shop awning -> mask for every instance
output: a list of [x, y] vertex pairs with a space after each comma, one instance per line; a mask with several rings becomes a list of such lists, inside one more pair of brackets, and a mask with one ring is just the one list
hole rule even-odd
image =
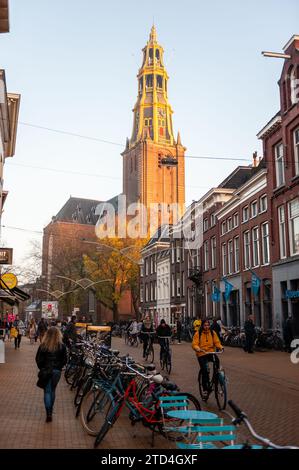
[[18, 288], [16, 287], [12, 289], [0, 289], [0, 300], [12, 306], [16, 304], [20, 301], [25, 301], [30, 299], [30, 295]]

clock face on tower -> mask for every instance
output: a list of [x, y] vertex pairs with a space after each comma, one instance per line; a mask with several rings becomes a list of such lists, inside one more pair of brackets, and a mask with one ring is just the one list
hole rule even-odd
[[158, 116], [162, 118], [165, 116], [165, 110], [160, 108], [158, 108]]

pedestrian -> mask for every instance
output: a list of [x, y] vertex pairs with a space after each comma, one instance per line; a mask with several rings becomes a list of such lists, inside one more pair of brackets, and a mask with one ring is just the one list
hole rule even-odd
[[221, 327], [216, 319], [217, 318], [214, 318], [211, 326], [211, 330], [213, 330], [217, 335], [220, 340], [221, 334]]
[[293, 352], [292, 351], [291, 345], [293, 338], [294, 340], [293, 329], [293, 323], [291, 315], [289, 314], [287, 318], [283, 321], [282, 329], [283, 331], [283, 337], [285, 345], [285, 351], [289, 353]]
[[63, 337], [63, 341], [66, 346], [70, 346], [72, 342], [73, 343], [75, 343], [77, 341], [77, 337], [76, 320], [76, 315], [72, 315], [70, 322], [67, 325], [64, 331]]
[[245, 352], [251, 353], [255, 352], [253, 351], [254, 341], [256, 336], [255, 325], [253, 321], [253, 315], [250, 314], [244, 324], [245, 340], [245, 349], [244, 347]]
[[62, 335], [60, 331], [57, 327], [53, 326], [48, 329], [44, 335], [42, 342], [39, 347], [36, 356], [36, 361], [37, 365], [40, 370], [38, 383], [44, 390], [44, 401], [46, 412], [46, 422], [51, 422], [52, 420], [53, 408], [55, 400], [55, 391], [61, 376], [61, 371], [67, 361], [67, 355], [66, 348], [62, 340]]
[[38, 324], [37, 331], [37, 337], [39, 338], [40, 342], [41, 343], [46, 332], [48, 328], [48, 325], [45, 319], [45, 318], [42, 317]]
[[37, 328], [36, 323], [34, 318], [32, 318], [29, 323], [28, 331], [29, 341], [30, 339], [30, 344], [34, 344], [35, 340], [36, 342]]
[[179, 317], [176, 323], [176, 328], [178, 344], [181, 344], [181, 338], [182, 328], [182, 324], [180, 319]]
[[143, 358], [145, 358], [146, 354], [145, 354], [149, 341], [153, 342], [153, 337], [154, 336], [149, 333], [154, 333], [154, 329], [153, 324], [149, 315], [146, 315], [142, 323], [140, 333], [141, 338], [143, 342]]
[[19, 317], [19, 315], [16, 315], [16, 317], [13, 323], [13, 325], [16, 331], [14, 338], [15, 350], [20, 348], [21, 341], [22, 337], [24, 334], [25, 330], [25, 326], [23, 322]]

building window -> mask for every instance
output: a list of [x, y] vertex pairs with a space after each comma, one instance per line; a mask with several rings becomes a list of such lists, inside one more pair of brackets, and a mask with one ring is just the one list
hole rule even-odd
[[251, 261], [250, 242], [250, 233], [251, 232], [247, 231], [243, 233], [244, 241], [244, 269], [246, 269], [250, 268]]
[[176, 261], [179, 262], [180, 262], [180, 253], [181, 247], [180, 249], [179, 243], [176, 247]]
[[141, 283], [140, 288], [140, 302], [143, 302], [144, 301], [143, 294], [143, 286]]
[[284, 206], [280, 206], [278, 209], [279, 230], [279, 234], [280, 252], [280, 258], [282, 259], [286, 258], [286, 232], [285, 215], [285, 211]]
[[145, 274], [148, 275], [149, 273], [149, 258], [145, 258]]
[[278, 187], [284, 184], [285, 182], [284, 165], [283, 146], [282, 142], [275, 147], [275, 157], [276, 177], [276, 186]]
[[289, 203], [289, 222], [290, 242], [290, 247], [291, 255], [295, 255], [299, 254], [299, 198], [295, 199]]
[[185, 279], [184, 272], [181, 273], [182, 277], [182, 296], [185, 296]]
[[297, 128], [294, 132], [294, 150], [295, 168], [295, 175], [299, 175], [299, 128]]
[[257, 216], [258, 214], [258, 205], [257, 201], [255, 201], [251, 203], [251, 217], [253, 218]]
[[238, 213], [235, 213], [233, 217], [233, 226], [234, 228], [238, 227], [239, 223], [239, 217]]
[[239, 237], [235, 237], [237, 238], [234, 238], [234, 254], [235, 268], [235, 272], [239, 272], [240, 268], [240, 263], [239, 246]]
[[228, 231], [232, 230], [232, 218], [230, 218], [232, 217], [228, 218], [227, 225], [227, 229]]
[[208, 241], [207, 241], [205, 242], [204, 243], [204, 269], [206, 272], [209, 268], [209, 254]]
[[177, 287], [176, 294], [179, 298], [181, 292], [180, 277], [179, 273], [177, 273]]
[[247, 206], [243, 208], [242, 213], [242, 220], [243, 222], [247, 222], [249, 218], [249, 210], [248, 206]]
[[216, 268], [216, 247], [217, 249], [216, 242], [216, 237], [213, 237], [211, 240], [211, 265], [212, 269]]
[[225, 275], [227, 274], [227, 257], [226, 248], [226, 244], [223, 244], [222, 247], [222, 274]]
[[267, 197], [268, 196], [264, 195], [260, 197], [260, 210], [261, 214], [262, 212], [266, 212], [267, 210]]
[[205, 218], [203, 224], [203, 228], [204, 232], [208, 230], [208, 218]]
[[233, 270], [233, 242], [231, 239], [228, 243], [228, 274], [232, 274]]
[[140, 277], [143, 277], [144, 275], [144, 265], [141, 265], [140, 268]]
[[210, 219], [210, 223], [211, 227], [216, 225], [216, 218], [215, 214], [211, 214]]
[[173, 242], [171, 245], [171, 260], [172, 264], [174, 263], [175, 251], [175, 245]]
[[172, 273], [172, 297], [176, 296], [175, 295], [175, 284], [174, 273]]
[[226, 232], [226, 221], [224, 221], [223, 223], [222, 221], [221, 228], [221, 235], [224, 235]]
[[149, 298], [149, 287], [147, 283], [145, 286], [145, 301], [148, 302]]
[[263, 264], [269, 264], [270, 260], [270, 256], [269, 237], [269, 227], [268, 223], [264, 223], [262, 226], [262, 246], [263, 260]]
[[254, 227], [252, 230], [252, 234], [253, 252], [253, 267], [255, 267], [259, 266], [259, 229], [258, 227]]

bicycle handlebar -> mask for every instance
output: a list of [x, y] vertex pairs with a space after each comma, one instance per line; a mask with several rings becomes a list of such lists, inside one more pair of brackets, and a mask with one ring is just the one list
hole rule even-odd
[[224, 351], [224, 347], [221, 351], [217, 351], [216, 353], [216, 351], [208, 352], [204, 350], [200, 349], [199, 353], [200, 352], [204, 352], [206, 356], [207, 355], [212, 354], [217, 355], [222, 354]]
[[263, 437], [256, 433], [256, 432], [252, 426], [246, 414], [231, 400], [229, 400], [228, 403], [236, 415], [236, 418], [233, 419], [233, 424], [239, 424], [242, 422], [244, 422], [249, 431], [250, 431], [251, 435], [259, 441], [266, 445], [267, 447], [271, 447], [275, 449], [299, 449], [299, 447], [293, 446], [282, 446], [275, 444], [268, 439]]

